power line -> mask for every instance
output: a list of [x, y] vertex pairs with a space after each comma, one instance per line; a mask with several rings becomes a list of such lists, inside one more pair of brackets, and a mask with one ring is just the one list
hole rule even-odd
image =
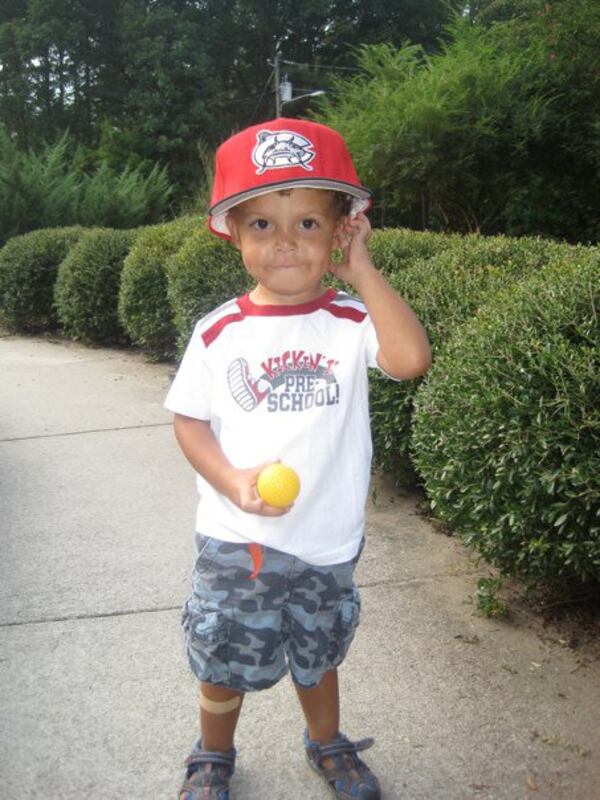
[[313, 64], [304, 62], [298, 62], [287, 60], [281, 59], [279, 63], [297, 66], [302, 66], [309, 67], [315, 69], [336, 70], [341, 71], [364, 72], [364, 70], [359, 68], [342, 67], [338, 66]]
[[[273, 67], [260, 93], [239, 98], [232, 99], [224, 101], [218, 99], [206, 104], [207, 108], [214, 107], [226, 107], [241, 104], [246, 104], [252, 102], [256, 99], [256, 103], [251, 115], [250, 115], [248, 124], [251, 124], [263, 100], [274, 75], [275, 70]], [[309, 67], [319, 69], [359, 72], [365, 71], [357, 68], [341, 67], [337, 67], [330, 65], [316, 65], [302, 62], [280, 59], [280, 63], [288, 65]], [[304, 91], [299, 88], [298, 91]]]
[[222, 108], [240, 104], [246, 104], [255, 101], [258, 97], [257, 106], [264, 96], [264, 90], [262, 95], [255, 94], [237, 98], [233, 98], [226, 100], [217, 99], [211, 102], [205, 104], [206, 108]]
[[250, 123], [252, 122], [260, 105], [262, 101], [273, 76], [275, 70], [273, 68], [263, 88], [258, 100], [250, 117], [249, 122]]

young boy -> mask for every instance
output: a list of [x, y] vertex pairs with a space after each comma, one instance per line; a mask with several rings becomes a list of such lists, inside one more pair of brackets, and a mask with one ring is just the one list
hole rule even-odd
[[[365, 505], [370, 476], [371, 444], [369, 423], [367, 369], [378, 368], [395, 380], [413, 378], [427, 371], [431, 358], [427, 335], [412, 311], [373, 266], [366, 245], [371, 226], [363, 212], [370, 204], [370, 192], [360, 184], [343, 138], [330, 128], [311, 122], [281, 118], [245, 130], [226, 141], [218, 150], [209, 224], [210, 230], [233, 243], [257, 286], [247, 295], [227, 302], [198, 322], [165, 403], [175, 414], [175, 433], [180, 447], [198, 475], [199, 493], [193, 590], [182, 614], [190, 664], [200, 683], [200, 737], [190, 755], [179, 800], [229, 800], [229, 780], [235, 768], [234, 732], [245, 693], [271, 687], [289, 670], [306, 719], [304, 744], [310, 765], [325, 779], [335, 798], [380, 799], [378, 780], [357, 754], [372, 744], [371, 738], [354, 743], [340, 732], [337, 667], [344, 659], [358, 623], [360, 601], [352, 576], [363, 545]], [[257, 476], [267, 464], [280, 459], [299, 473], [302, 489], [295, 503], [281, 510], [265, 503], [256, 491]], [[328, 271], [349, 284], [362, 300], [322, 286]], [[334, 250], [341, 250], [341, 259], [331, 262]]]

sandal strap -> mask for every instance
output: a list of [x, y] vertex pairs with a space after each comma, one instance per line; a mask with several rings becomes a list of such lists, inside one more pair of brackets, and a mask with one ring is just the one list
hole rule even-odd
[[[187, 794], [192, 798], [206, 797], [206, 792], [213, 788], [211, 784], [198, 785], [198, 784], [186, 779], [180, 789], [178, 797]], [[202, 795], [197, 794], [202, 790]]]
[[318, 746], [319, 757], [324, 758], [346, 753], [356, 753], [368, 749], [375, 743], [373, 737], [369, 737], [355, 742], [348, 740], [339, 740], [323, 746]]
[[193, 753], [185, 760], [185, 766], [199, 766], [205, 764], [210, 764], [221, 765], [229, 767], [233, 767], [235, 762], [235, 756], [225, 753], [217, 751], [198, 751]]

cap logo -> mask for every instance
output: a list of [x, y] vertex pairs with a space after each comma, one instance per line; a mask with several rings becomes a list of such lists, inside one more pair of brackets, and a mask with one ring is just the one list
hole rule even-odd
[[257, 166], [257, 175], [263, 174], [266, 170], [295, 167], [301, 167], [308, 171], [314, 170], [309, 163], [314, 159], [313, 144], [308, 139], [297, 133], [290, 131], [278, 131], [274, 132], [263, 130], [257, 134], [257, 143], [252, 154], [253, 163]]

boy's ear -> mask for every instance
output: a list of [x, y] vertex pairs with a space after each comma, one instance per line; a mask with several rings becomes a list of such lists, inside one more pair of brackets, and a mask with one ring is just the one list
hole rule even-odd
[[349, 219], [349, 215], [344, 215], [338, 219], [333, 232], [333, 249], [339, 249], [343, 247], [345, 243], [345, 228], [346, 224]]

